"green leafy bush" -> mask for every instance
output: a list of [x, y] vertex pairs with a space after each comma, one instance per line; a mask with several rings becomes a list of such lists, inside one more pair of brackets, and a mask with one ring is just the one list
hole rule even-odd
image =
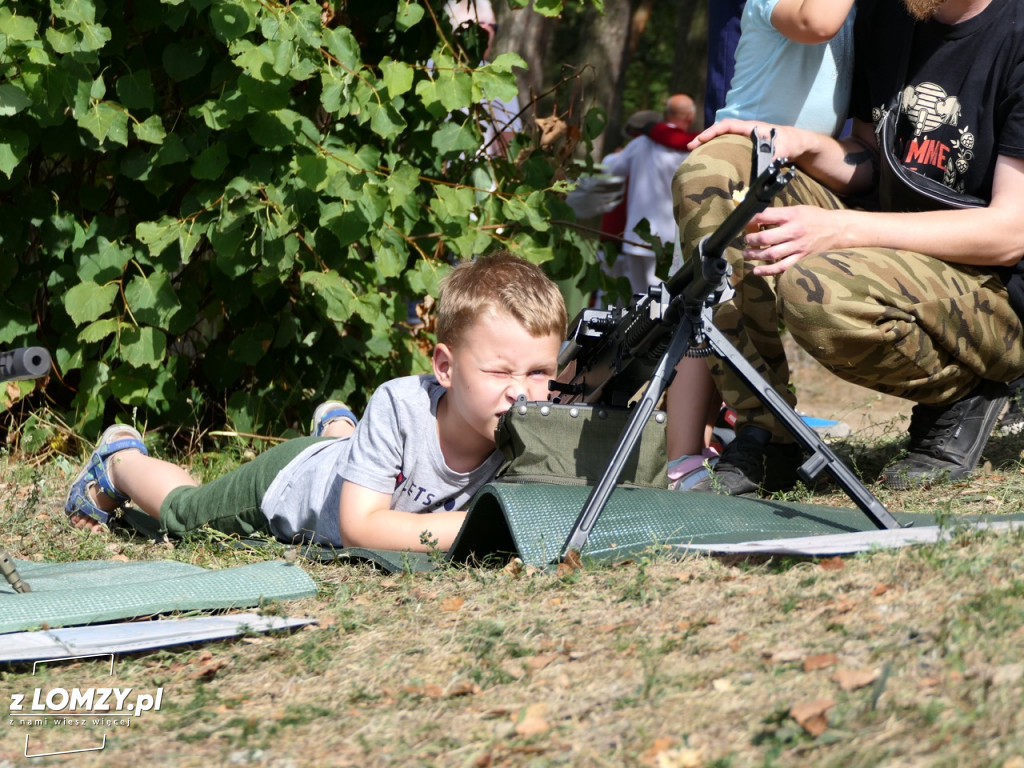
[[337, 395], [360, 409], [373, 388], [390, 377], [428, 369], [429, 325], [415, 332], [406, 323], [411, 304], [435, 292], [450, 262], [503, 246], [541, 264], [557, 279], [597, 279], [586, 267], [593, 247], [558, 222], [574, 218], [561, 198], [567, 153], [540, 149], [527, 134], [514, 139], [506, 160], [479, 153], [481, 100], [515, 95], [514, 54], [479, 67], [482, 41], [472, 32], [452, 34], [438, 0], [327, 3], [242, 0], [6, 0], [0, 14], [0, 347], [39, 343], [52, 351], [57, 371], [45, 393], [75, 431], [91, 438], [110, 419], [137, 411], [151, 424], [230, 425], [239, 430], [282, 430], [304, 418], [318, 399]]

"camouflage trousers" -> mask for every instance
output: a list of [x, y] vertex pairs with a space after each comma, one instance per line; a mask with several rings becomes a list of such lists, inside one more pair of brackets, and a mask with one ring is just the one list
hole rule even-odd
[[[714, 308], [714, 322], [747, 360], [791, 406], [796, 404], [781, 334], [783, 327], [817, 361], [841, 378], [874, 390], [925, 404], [951, 403], [967, 395], [983, 379], [1008, 381], [1024, 374], [1024, 330], [1000, 278], [990, 270], [952, 264], [914, 252], [884, 248], [860, 248], [809, 255], [777, 277], [754, 276], [751, 263], [743, 262], [740, 237], [724, 253], [732, 268], [736, 297]], [[675, 211], [685, 256], [733, 210], [732, 191], [749, 183], [752, 146], [747, 137], [722, 136], [692, 152], [676, 172], [673, 183]], [[739, 415], [738, 427], [754, 425], [766, 428], [781, 442], [792, 439], [737, 375], [719, 359], [709, 357], [713, 375], [724, 399]], [[847, 207], [837, 196], [805, 174], [799, 173], [773, 200], [775, 206], [812, 205], [836, 210]]]

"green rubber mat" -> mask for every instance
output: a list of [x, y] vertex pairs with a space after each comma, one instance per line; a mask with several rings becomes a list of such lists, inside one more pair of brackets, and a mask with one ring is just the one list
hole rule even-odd
[[190, 564], [170, 561], [134, 562], [89, 561], [69, 563], [37, 563], [29, 561], [15, 561], [20, 577], [31, 586], [31, 593], [17, 593], [7, 583], [0, 584], [0, 633], [47, 627], [70, 626], [133, 618], [167, 612], [243, 608], [257, 606], [265, 602], [293, 599], [316, 595], [316, 587], [312, 580], [300, 567], [280, 561], [271, 561], [218, 570], [207, 570]]
[[[855, 509], [653, 489], [621, 488], [616, 488], [593, 529], [583, 555], [599, 561], [622, 560], [652, 545], [734, 543], [754, 540], [790, 538], [874, 530], [878, 529], [862, 511]], [[483, 487], [472, 502], [468, 517], [449, 555], [452, 560], [484, 562], [496, 555], [518, 555], [525, 563], [540, 566], [555, 562], [590, 492], [590, 487], [493, 483]], [[935, 524], [933, 515], [894, 515], [902, 525], [926, 526]]]
[[[768, 540], [785, 540], [878, 530], [871, 520], [858, 509], [732, 497], [702, 493], [682, 493], [659, 489], [618, 487], [614, 491], [593, 530], [583, 555], [604, 563], [627, 559], [653, 545], [704, 546]], [[528, 565], [547, 566], [560, 559], [561, 550], [592, 488], [584, 486], [493, 483], [484, 486], [470, 503], [467, 519], [445, 560], [475, 564], [499, 564], [516, 555]], [[434, 570], [435, 562], [426, 554], [356, 548], [333, 550], [313, 546], [300, 550], [305, 557], [322, 561], [365, 560], [394, 573]], [[919, 528], [935, 525], [933, 515], [895, 515], [900, 524]]]

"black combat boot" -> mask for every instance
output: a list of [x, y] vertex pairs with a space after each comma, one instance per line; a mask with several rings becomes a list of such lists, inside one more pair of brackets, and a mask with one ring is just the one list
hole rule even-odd
[[944, 481], [954, 481], [967, 476], [976, 466], [995, 424], [1007, 401], [1007, 385], [999, 382], [984, 381], [970, 395], [950, 405], [942, 406], [914, 405], [909, 428], [910, 443], [908, 455], [883, 471], [879, 479], [885, 486], [895, 489], [904, 489]]

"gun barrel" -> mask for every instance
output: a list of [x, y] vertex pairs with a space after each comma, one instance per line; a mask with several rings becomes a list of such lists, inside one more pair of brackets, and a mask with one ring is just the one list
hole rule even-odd
[[0, 353], [0, 381], [21, 380], [38, 379], [48, 373], [51, 367], [51, 358], [49, 353], [45, 348], [34, 346], [13, 349]]
[[[771, 165], [753, 181], [744, 198], [702, 243], [700, 256], [706, 259], [720, 258], [730, 243], [743, 232], [750, 220], [770, 204], [775, 195], [795, 177], [795, 170], [791, 167], [787, 167], [788, 160], [780, 158], [773, 161]], [[672, 296], [679, 295], [683, 288], [693, 282], [699, 259], [690, 258], [665, 285]]]

